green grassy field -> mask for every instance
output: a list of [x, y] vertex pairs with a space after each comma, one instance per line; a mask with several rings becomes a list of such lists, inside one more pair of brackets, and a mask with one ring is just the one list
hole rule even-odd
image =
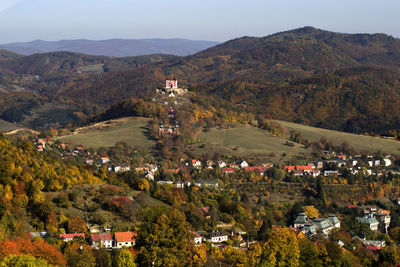
[[71, 141], [74, 145], [82, 145], [85, 147], [91, 147], [95, 148], [102, 147], [113, 147], [118, 142], [125, 142], [134, 147], [136, 146], [142, 148], [149, 148], [153, 147], [155, 143], [147, 137], [147, 133], [149, 125], [150, 119], [142, 118], [135, 118], [131, 117], [129, 118], [123, 118], [111, 121], [111, 123], [101, 123], [90, 126], [77, 129], [73, 135], [64, 136], [57, 138], [63, 142]]
[[384, 139], [379, 137], [375, 137], [359, 135], [347, 133], [324, 129], [302, 125], [284, 121], [276, 121], [278, 122], [287, 129], [287, 133], [291, 129], [296, 131], [300, 131], [303, 136], [307, 138], [311, 141], [319, 141], [323, 136], [332, 141], [336, 145], [341, 145], [345, 141], [352, 147], [358, 151], [363, 152], [377, 152], [378, 150], [389, 153], [394, 154], [400, 154], [400, 142]]
[[[214, 128], [207, 132], [200, 133], [199, 138], [203, 141], [200, 143], [192, 146], [192, 151], [195, 153], [204, 154], [216, 152], [229, 155], [240, 157], [244, 159], [251, 160], [258, 162], [269, 160], [273, 162], [279, 162], [305, 152], [307, 151], [297, 143], [293, 148], [286, 145], [286, 139], [271, 135], [260, 129], [251, 126], [239, 125], [234, 125], [234, 127], [226, 129]], [[281, 156], [284, 152], [285, 156]]]

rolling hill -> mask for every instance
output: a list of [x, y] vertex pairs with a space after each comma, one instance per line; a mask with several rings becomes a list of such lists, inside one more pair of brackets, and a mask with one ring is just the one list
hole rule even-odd
[[[287, 145], [288, 139], [272, 135], [254, 126], [237, 124], [228, 124], [222, 127], [213, 127], [208, 131], [200, 131], [197, 137], [199, 142], [185, 146], [185, 150], [194, 156], [200, 158], [206, 155], [211, 158], [214, 153], [248, 160], [259, 163], [269, 161], [282, 164], [295, 158], [306, 155], [308, 152], [302, 145], [294, 143], [294, 147]], [[134, 117], [127, 117], [105, 122], [102, 122], [76, 129], [73, 134], [59, 137], [58, 140], [65, 142], [70, 142], [75, 145], [81, 145], [94, 148], [105, 147], [112, 147], [118, 142], [125, 142], [133, 147], [144, 148], [154, 152], [156, 142], [149, 137], [149, 119]], [[343, 142], [347, 142], [356, 151], [374, 153], [380, 151], [396, 155], [400, 155], [400, 142], [377, 137], [365, 136], [329, 130], [282, 121], [277, 121], [286, 128], [287, 133], [292, 129], [299, 132], [310, 141], [318, 141], [323, 137], [330, 141], [335, 145], [340, 146]]]
[[[397, 107], [400, 102], [399, 80], [400, 54], [400, 40], [384, 34], [348, 34], [328, 32], [310, 27], [305, 27], [260, 38], [256, 37], [242, 37], [207, 49], [191, 56], [182, 57], [157, 55], [128, 58], [112, 58], [60, 52], [13, 58], [0, 61], [1, 85], [9, 91], [15, 87], [32, 93], [44, 103], [49, 101], [55, 105], [68, 105], [74, 116], [69, 116], [71, 121], [76, 122], [104, 111], [111, 105], [130, 97], [153, 97], [154, 88], [162, 85], [165, 74], [177, 74], [181, 84], [200, 95], [212, 96], [216, 99], [221, 98], [235, 106], [240, 106], [244, 111], [280, 119], [326, 128], [356, 133], [369, 132], [383, 134], [400, 129], [400, 111]], [[23, 100], [18, 104], [28, 110], [23, 116], [29, 118], [29, 113], [37, 108]], [[42, 74], [40, 79], [29, 79], [30, 75]], [[11, 106], [5, 106], [3, 112], [10, 113]], [[0, 118], [7, 118], [0, 113]], [[38, 119], [36, 126], [41, 124]]]
[[63, 51], [79, 53], [112, 57], [123, 57], [143, 55], [154, 54], [168, 54], [180, 56], [185, 56], [190, 55], [210, 47], [218, 44], [218, 42], [208, 41], [196, 41], [192, 40], [175, 38], [176, 39], [117, 39], [101, 40], [97, 41], [93, 40], [74, 40], [46, 41], [38, 40], [30, 42], [20, 43], [13, 43], [0, 45], [0, 49], [4, 49], [23, 55], [30, 55], [40, 53]]

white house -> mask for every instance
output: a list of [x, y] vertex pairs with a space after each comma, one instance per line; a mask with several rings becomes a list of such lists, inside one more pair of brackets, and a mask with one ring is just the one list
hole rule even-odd
[[193, 232], [192, 230], [191, 235], [195, 244], [201, 244], [203, 240], [203, 238], [199, 233], [195, 232]]
[[309, 221], [307, 215], [304, 213], [300, 213], [297, 217], [295, 221], [294, 222], [294, 228], [300, 228], [304, 226], [304, 225], [309, 223]]
[[327, 219], [330, 221], [335, 228], [340, 228], [340, 224], [341, 226], [339, 219], [335, 216], [337, 215], [331, 214], [330, 214]]
[[137, 234], [136, 232], [117, 232], [113, 235], [115, 235], [115, 247], [118, 248], [128, 247], [132, 247], [135, 245], [135, 241]]
[[228, 240], [228, 235], [224, 233], [217, 231], [215, 232], [213, 232], [208, 235], [207, 238], [208, 241], [214, 243], [220, 243]]
[[240, 168], [242, 168], [242, 169], [249, 166], [249, 165], [246, 161], [242, 161], [240, 164]]
[[383, 158], [383, 163], [385, 167], [392, 165], [391, 164], [391, 160], [387, 158], [385, 158], [384, 160]]
[[372, 231], [378, 231], [378, 227], [379, 223], [374, 217], [372, 214], [367, 214], [362, 217], [357, 217], [356, 219], [359, 223], [366, 224], [369, 226]]
[[218, 161], [218, 164], [219, 168], [222, 168], [226, 167], [226, 163], [223, 161]]
[[191, 164], [192, 162], [192, 167], [197, 168], [197, 169], [201, 168], [202, 164], [201, 165], [201, 161], [197, 160], [192, 160]]
[[110, 233], [101, 233], [97, 234], [91, 234], [90, 239], [93, 247], [96, 248], [101, 248], [99, 247], [108, 248], [112, 248], [113, 244], [113, 240]]
[[110, 160], [108, 157], [103, 157], [99, 159], [99, 161], [101, 164], [105, 164], [111, 161]]

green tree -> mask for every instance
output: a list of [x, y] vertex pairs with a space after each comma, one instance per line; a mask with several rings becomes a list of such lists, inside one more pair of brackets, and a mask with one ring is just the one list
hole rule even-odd
[[136, 266], [134, 257], [132, 253], [127, 249], [121, 249], [117, 254], [114, 261], [114, 266], [117, 267], [134, 267]]
[[142, 214], [142, 223], [139, 228], [138, 233], [138, 237], [135, 244], [140, 248], [138, 258], [138, 260], [141, 266], [149, 266], [153, 264], [156, 266], [184, 266], [191, 258], [191, 245], [189, 231], [189, 225], [186, 221], [185, 216], [179, 211], [175, 209], [166, 209], [163, 207], [158, 207], [145, 210]]

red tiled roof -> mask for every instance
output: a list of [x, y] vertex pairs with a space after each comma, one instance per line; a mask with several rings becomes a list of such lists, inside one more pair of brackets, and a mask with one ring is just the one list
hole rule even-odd
[[115, 232], [115, 240], [118, 242], [125, 242], [132, 241], [136, 238], [137, 234], [136, 232]]
[[109, 233], [102, 233], [100, 234], [91, 234], [91, 237], [92, 241], [97, 242], [101, 241], [112, 240], [111, 234]]
[[260, 171], [258, 172], [263, 173], [269, 169], [270, 167], [259, 166], [256, 166], [252, 167], [244, 167], [244, 170], [247, 171]]
[[295, 170], [295, 166], [284, 166], [285, 171], [286, 170], [290, 170], [289, 171]]
[[234, 173], [235, 171], [236, 170], [232, 168], [228, 168], [226, 167], [221, 169], [223, 170], [221, 171], [226, 172], [230, 172]]
[[371, 251], [374, 252], [380, 250], [381, 248], [377, 246], [369, 245], [367, 243], [366, 247]]
[[71, 234], [59, 234], [59, 238], [64, 239], [73, 239], [75, 237], [81, 237], [85, 238], [85, 234], [83, 233], [75, 233]]
[[299, 170], [310, 170], [311, 171], [312, 170], [312, 166], [296, 166], [296, 169]]
[[191, 234], [193, 238], [198, 238], [202, 236], [196, 232], [192, 231], [189, 233]]

